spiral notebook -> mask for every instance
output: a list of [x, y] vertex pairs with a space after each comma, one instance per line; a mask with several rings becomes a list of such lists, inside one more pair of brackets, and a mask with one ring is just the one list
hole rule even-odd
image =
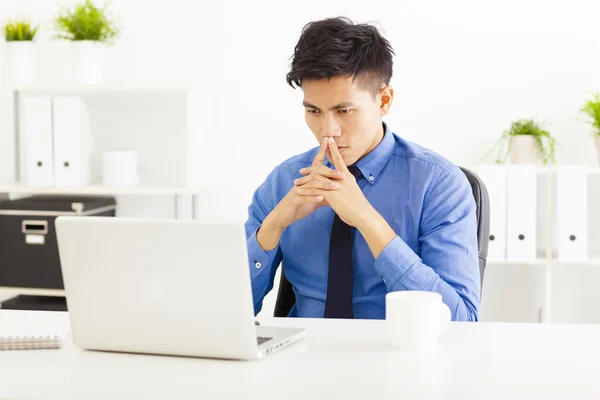
[[59, 349], [63, 347], [66, 337], [70, 329], [68, 313], [62, 312], [28, 311], [0, 310], [0, 351], [7, 350], [29, 350], [52, 349]]

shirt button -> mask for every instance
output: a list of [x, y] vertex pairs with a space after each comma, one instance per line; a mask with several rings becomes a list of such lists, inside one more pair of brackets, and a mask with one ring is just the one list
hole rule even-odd
[[255, 266], [258, 270], [259, 269], [262, 267], [262, 264], [259, 262], [255, 262]]
[[369, 178], [370, 181], [374, 181], [375, 178], [371, 175]]

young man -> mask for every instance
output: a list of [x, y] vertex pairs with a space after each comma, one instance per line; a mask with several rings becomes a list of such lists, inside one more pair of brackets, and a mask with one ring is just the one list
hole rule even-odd
[[286, 277], [293, 286], [296, 302], [289, 316], [339, 318], [385, 318], [385, 294], [392, 291], [413, 290], [439, 292], [451, 311], [453, 320], [476, 321], [478, 317], [480, 278], [478, 263], [476, 208], [468, 180], [459, 168], [437, 154], [396, 136], [382, 120], [392, 105], [394, 90], [389, 86], [392, 73], [392, 48], [374, 26], [353, 23], [345, 18], [331, 18], [306, 24], [296, 46], [287, 82], [303, 89], [306, 122], [319, 143], [320, 147], [291, 158], [275, 168], [254, 194], [246, 227], [255, 312], [260, 312], [264, 296], [272, 289], [277, 266], [283, 261]]

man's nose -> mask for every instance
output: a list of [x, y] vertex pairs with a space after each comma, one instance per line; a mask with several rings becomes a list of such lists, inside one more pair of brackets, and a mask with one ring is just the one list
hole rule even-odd
[[326, 118], [321, 128], [321, 133], [322, 137], [337, 137], [341, 136], [342, 131], [341, 128], [337, 122], [332, 118]]

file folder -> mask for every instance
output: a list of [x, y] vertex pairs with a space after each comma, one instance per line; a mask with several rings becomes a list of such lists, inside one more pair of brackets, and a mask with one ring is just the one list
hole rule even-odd
[[87, 110], [82, 100], [76, 96], [60, 96], [53, 99], [54, 152], [54, 173], [55, 187], [70, 187], [85, 186], [90, 183], [90, 125]]
[[507, 260], [512, 261], [534, 261], [537, 257], [537, 167], [534, 165], [509, 165], [507, 168]]
[[20, 152], [19, 173], [21, 183], [28, 186], [39, 187], [48, 187], [53, 186], [53, 150], [52, 127], [52, 105], [50, 97], [41, 96], [31, 97], [27, 96], [21, 100], [19, 110], [19, 144]]
[[487, 188], [490, 200], [490, 228], [487, 262], [500, 262], [505, 261], [506, 257], [506, 198], [507, 170], [505, 166], [501, 165], [482, 165], [479, 169], [478, 174]]
[[588, 219], [587, 215], [588, 207], [587, 173], [586, 168], [577, 166], [566, 166], [557, 168], [557, 213], [558, 259], [561, 261], [586, 261], [588, 257]]

